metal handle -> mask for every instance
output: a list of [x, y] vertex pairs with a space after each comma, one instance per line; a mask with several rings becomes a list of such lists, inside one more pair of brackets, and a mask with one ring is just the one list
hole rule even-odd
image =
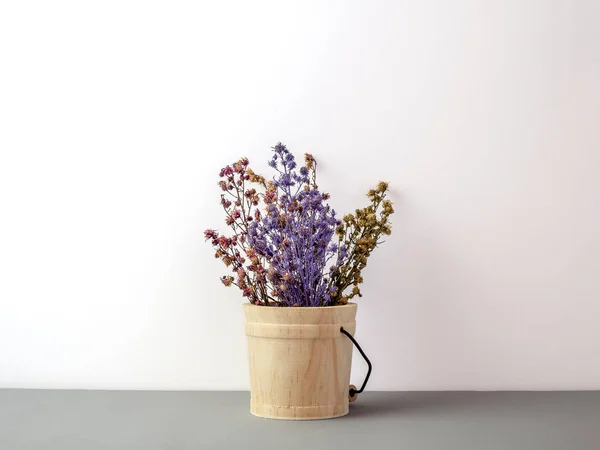
[[362, 393], [366, 386], [372, 371], [372, 365], [370, 361], [360, 346], [350, 333], [341, 326], [340, 332], [346, 335], [356, 347], [368, 365], [368, 371], [364, 381], [360, 389], [357, 390], [355, 386], [351, 384], [349, 391], [349, 401], [352, 402], [356, 400], [358, 394]]

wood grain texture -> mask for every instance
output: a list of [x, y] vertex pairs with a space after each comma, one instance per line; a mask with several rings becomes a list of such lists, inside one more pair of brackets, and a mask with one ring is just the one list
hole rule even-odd
[[276, 419], [305, 420], [339, 417], [348, 413], [348, 397], [352, 352], [352, 342], [339, 331], [342, 325], [352, 336], [355, 332], [357, 305], [352, 303], [344, 306], [309, 308], [277, 308], [244, 304], [251, 388], [251, 413], [257, 416]]

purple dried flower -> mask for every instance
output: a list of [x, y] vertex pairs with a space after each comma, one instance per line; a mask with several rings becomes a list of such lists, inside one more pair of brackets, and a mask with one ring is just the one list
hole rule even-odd
[[[324, 276], [328, 262], [338, 251], [337, 245], [330, 245], [330, 241], [339, 222], [335, 217], [335, 212], [325, 202], [324, 196], [316, 189], [303, 189], [307, 181], [309, 172], [306, 167], [301, 167], [298, 174], [294, 157], [282, 143], [273, 148], [274, 154], [270, 164], [273, 168], [275, 161], [279, 160], [278, 174], [273, 180], [273, 185], [278, 189], [278, 202], [267, 205], [267, 215], [249, 225], [248, 242], [261, 256], [266, 256], [269, 263], [268, 277], [277, 287], [275, 292], [279, 300], [287, 305], [316, 306], [331, 304], [329, 281]], [[286, 278], [285, 283], [281, 283], [282, 277]]]

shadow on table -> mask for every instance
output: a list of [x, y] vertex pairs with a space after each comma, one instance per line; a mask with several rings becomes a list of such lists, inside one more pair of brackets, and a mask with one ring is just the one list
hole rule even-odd
[[374, 393], [369, 397], [365, 396], [362, 403], [360, 396], [356, 402], [351, 404], [349, 417], [383, 416], [391, 414], [417, 414], [424, 413], [429, 414], [489, 409], [489, 407], [509, 402], [515, 396], [514, 392], [493, 393], [489, 392], [412, 392], [410, 393]]

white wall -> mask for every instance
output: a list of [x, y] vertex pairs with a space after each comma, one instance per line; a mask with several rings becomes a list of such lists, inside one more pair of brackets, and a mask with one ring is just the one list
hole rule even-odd
[[[271, 145], [282, 139], [296, 153], [313, 152], [321, 162], [321, 185], [332, 193], [334, 206], [342, 212], [364, 204], [363, 194], [377, 179], [391, 180], [396, 210], [394, 234], [373, 256], [365, 275], [364, 298], [360, 300], [357, 337], [374, 361], [371, 389], [600, 389], [600, 53], [600, 3], [580, 1], [389, 1], [89, 2], [2, 2], [0, 15], [0, 386], [59, 388], [238, 389], [248, 388], [239, 293], [220, 286], [221, 269], [201, 234], [206, 227], [223, 227], [218, 202], [217, 171], [243, 154], [264, 168]], [[353, 381], [360, 382], [365, 366], [356, 358]]]

